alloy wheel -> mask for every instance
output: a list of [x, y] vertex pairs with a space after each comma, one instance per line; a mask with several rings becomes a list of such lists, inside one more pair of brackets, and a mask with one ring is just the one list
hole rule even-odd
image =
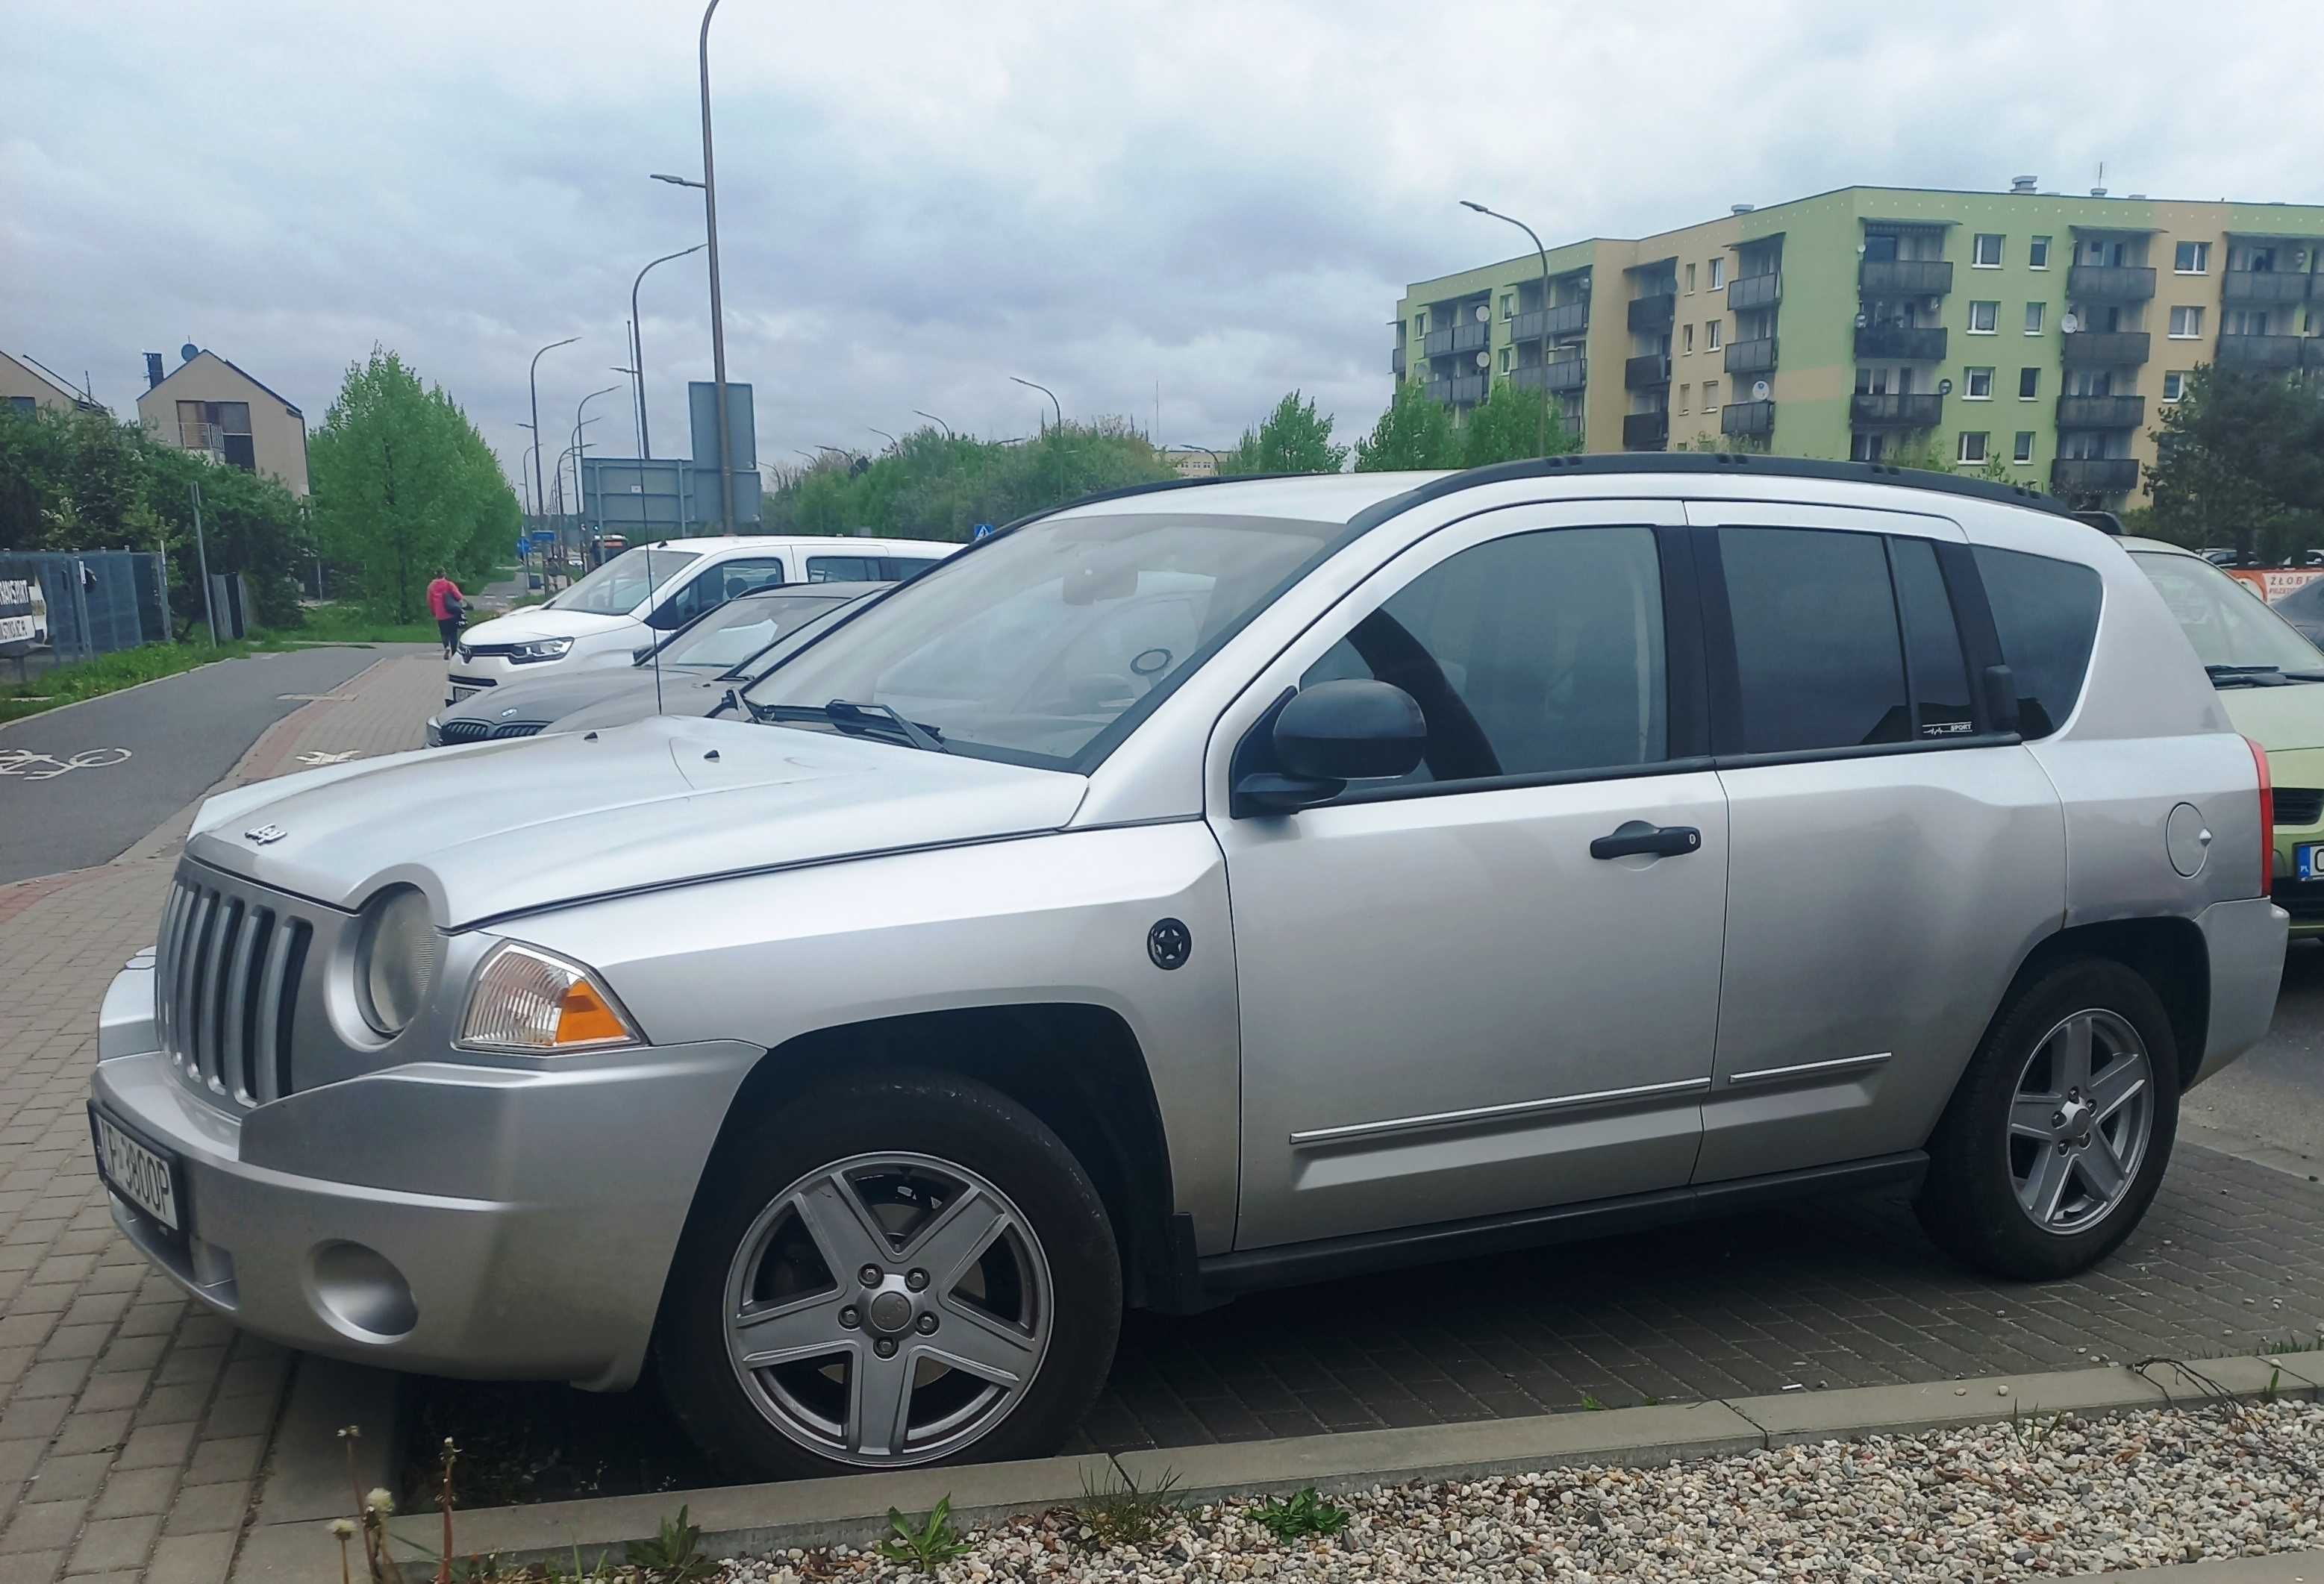
[[779, 1432], [825, 1459], [862, 1467], [898, 1467], [930, 1461], [963, 1449], [1000, 1424], [1026, 1395], [1047, 1349], [1055, 1307], [1050, 1266], [1029, 1223], [1002, 1192], [973, 1170], [931, 1156], [897, 1153], [852, 1156], [799, 1177], [770, 1202], [739, 1242], [725, 1280], [725, 1330], [731, 1363], [754, 1406]]
[[2145, 1045], [2127, 1021], [2111, 1011], [2093, 1008], [2074, 1012], [2058, 1022], [2032, 1049], [2014, 1090], [2008, 1120], [2008, 1158], [2016, 1202], [2037, 1228], [2061, 1236], [2081, 1232], [2106, 1218], [2127, 1195], [2144, 1160], [2153, 1128], [2153, 1071]]

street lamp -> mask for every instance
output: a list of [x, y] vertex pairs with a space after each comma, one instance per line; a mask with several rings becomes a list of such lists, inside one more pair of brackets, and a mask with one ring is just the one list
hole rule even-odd
[[539, 360], [546, 352], [577, 341], [579, 337], [574, 336], [545, 345], [533, 355], [529, 373], [529, 386], [530, 393], [532, 423], [529, 427], [534, 430], [536, 437], [534, 457], [534, 493], [536, 501], [544, 500], [538, 447], [539, 420], [537, 382], [537, 368]]
[[576, 493], [576, 515], [579, 514], [586, 502], [586, 493], [584, 490], [581, 429], [583, 423], [583, 412], [588, 401], [620, 389], [618, 385], [593, 391], [582, 398], [576, 405], [576, 414], [574, 433], [574, 465]]
[[932, 414], [920, 410], [913, 410], [914, 415], [927, 419], [944, 429], [947, 440], [954, 438], [954, 432], [949, 425], [940, 419]]
[[[641, 408], [633, 399], [633, 437], [638, 442], [642, 460], [642, 449]], [[630, 376], [634, 382], [640, 372], [636, 367], [626, 367], [620, 365], [610, 365], [609, 371]], [[633, 323], [631, 328], [634, 336]], [[634, 348], [634, 339], [631, 344]]]
[[724, 531], [730, 536], [735, 532], [731, 433], [725, 364], [715, 205], [712, 109], [708, 47], [709, 27], [720, 0], [708, 0], [700, 24], [698, 49], [704, 176], [698, 182], [673, 175], [653, 172], [653, 179], [677, 186], [699, 189], [704, 196], [714, 359], [715, 413], [718, 434], [718, 451]]
[[[1522, 221], [1471, 200], [1459, 200], [1462, 207], [1489, 216], [1501, 219], [1523, 230], [1534, 243], [1539, 258], [1543, 288], [1542, 309], [1545, 314], [1544, 360], [1545, 364], [1547, 352], [1546, 317], [1549, 306], [1550, 270], [1545, 249], [1533, 228]], [[1537, 453], [1546, 453], [1546, 418], [1548, 407], [1547, 387], [1545, 382], [1540, 410], [1537, 415]]]
[[1221, 453], [1212, 447], [1182, 443], [1175, 448], [1181, 450], [1197, 450], [1204, 451], [1211, 456], [1213, 462], [1214, 476], [1222, 474], [1222, 463]]
[[[650, 428], [643, 382], [642, 328], [639, 308], [639, 290], [647, 272], [662, 263], [702, 251], [707, 244], [697, 244], [692, 247], [655, 259], [643, 267], [633, 281], [632, 294], [632, 361], [636, 366], [633, 375], [638, 410], [641, 459], [650, 459]], [[687, 182], [678, 178], [659, 176], [654, 179], [685, 186], [700, 185]]]
[[1013, 382], [1039, 391], [1050, 399], [1056, 412], [1058, 440], [1058, 498], [1062, 502], [1066, 492], [1065, 475], [1065, 442], [1063, 433], [1062, 407], [1055, 393], [1047, 388], [1033, 382], [1014, 375], [1009, 377]]
[[870, 431], [885, 438], [891, 448], [898, 448], [899, 445], [895, 436], [886, 431], [872, 426], [866, 426]]

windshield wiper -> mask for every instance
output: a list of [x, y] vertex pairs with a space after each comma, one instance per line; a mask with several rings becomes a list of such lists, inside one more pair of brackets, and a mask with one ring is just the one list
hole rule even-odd
[[2238, 686], [2272, 686], [2282, 685], [2299, 674], [2287, 675], [2277, 667], [2271, 665], [2206, 665], [2205, 670], [2216, 687]]
[[822, 706], [760, 705], [746, 698], [742, 700], [756, 722], [822, 721], [850, 735], [890, 731], [915, 748], [943, 753], [951, 752], [941, 741], [940, 730], [906, 719], [890, 706], [879, 704], [862, 704], [835, 699]]

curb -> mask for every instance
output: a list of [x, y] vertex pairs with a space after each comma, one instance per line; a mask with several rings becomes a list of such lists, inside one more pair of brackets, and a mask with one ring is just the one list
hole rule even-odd
[[[886, 1533], [889, 1508], [918, 1515], [946, 1496], [964, 1527], [1074, 1503], [1091, 1487], [1128, 1478], [1147, 1487], [1169, 1471], [1185, 1498], [1194, 1503], [1313, 1487], [1328, 1495], [1397, 1483], [1457, 1480], [1572, 1464], [1642, 1465], [1825, 1441], [1905, 1434], [2067, 1411], [2085, 1417], [2269, 1396], [2307, 1401], [2324, 1397], [2324, 1350], [1752, 1397], [1105, 1455], [1102, 1454], [456, 1512], [453, 1524], [459, 1554], [496, 1556], [502, 1562], [594, 1561], [656, 1533], [660, 1521], [687, 1506], [709, 1556], [867, 1543]], [[309, 1584], [337, 1564], [338, 1546], [320, 1522], [269, 1522], [262, 1502], [261, 1522], [246, 1534], [233, 1584]], [[440, 1516], [419, 1512], [391, 1521], [401, 1555], [430, 1558], [441, 1537]], [[406, 1563], [407, 1577], [433, 1576], [433, 1561]], [[278, 1437], [278, 1454], [308, 1455]]]

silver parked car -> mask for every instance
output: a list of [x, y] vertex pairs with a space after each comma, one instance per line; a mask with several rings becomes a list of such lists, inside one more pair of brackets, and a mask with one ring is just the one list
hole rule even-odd
[[684, 1422], [736, 1469], [766, 1476], [1043, 1453], [1069, 1433], [1105, 1377], [1124, 1303], [1188, 1312], [1251, 1288], [1873, 1186], [1912, 1188], [1934, 1240], [1985, 1270], [2034, 1279], [2087, 1267], [2133, 1232], [2166, 1169], [2181, 1094], [2257, 1041], [2272, 1016], [2287, 924], [2270, 900], [2266, 779], [2153, 585], [2112, 541], [2022, 491], [1850, 465], [1659, 455], [1571, 458], [1458, 474], [1234, 480], [1103, 496], [1012, 528], [839, 619], [744, 695], [752, 718], [675, 719], [324, 769], [213, 797], [195, 822], [158, 939], [111, 987], [92, 1087], [97, 1148], [121, 1227], [211, 1309], [289, 1344], [400, 1368], [625, 1386], [651, 1354]]

